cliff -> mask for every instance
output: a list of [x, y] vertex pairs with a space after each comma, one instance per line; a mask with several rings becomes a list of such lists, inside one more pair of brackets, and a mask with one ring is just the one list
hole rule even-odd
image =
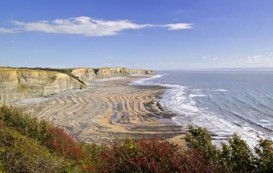
[[128, 76], [138, 74], [147, 74], [151, 73], [151, 71], [131, 69], [125, 68], [101, 68], [97, 69], [89, 68], [59, 69], [46, 69], [38, 68], [34, 69], [24, 68], [0, 68], [0, 103], [4, 103], [11, 102], [26, 98], [32, 98], [42, 96], [46, 96], [58, 93], [75, 89], [81, 89], [85, 87], [85, 82], [96, 79], [108, 78], [115, 77]]
[[122, 77], [134, 75], [143, 75], [152, 73], [152, 71], [150, 70], [131, 69], [130, 69], [122, 67], [114, 67], [112, 68], [77, 68], [73, 69], [71, 73], [75, 76], [77, 77], [84, 82], [96, 79], [110, 78], [117, 77]]
[[36, 97], [41, 96], [45, 96], [73, 89], [80, 89], [85, 87], [85, 84], [67, 74], [54, 71], [43, 70], [33, 69], [27, 69], [5, 68], [0, 68], [0, 102], [9, 102], [26, 98]]
[[85, 82], [88, 81], [96, 79], [97, 77], [95, 73], [94, 69], [90, 68], [74, 68], [76, 69], [72, 69], [71, 74], [72, 74], [80, 79], [80, 80]]

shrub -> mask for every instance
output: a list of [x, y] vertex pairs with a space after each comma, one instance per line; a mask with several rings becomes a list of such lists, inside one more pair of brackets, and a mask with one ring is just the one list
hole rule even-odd
[[106, 148], [106, 146], [104, 145], [99, 145], [92, 143], [91, 144], [82, 142], [80, 147], [84, 156], [84, 160], [81, 160], [81, 171], [86, 172], [95, 172], [95, 169], [100, 163], [101, 165], [101, 161], [99, 156], [103, 150], [104, 152]]
[[259, 142], [259, 145], [255, 147], [255, 151], [258, 157], [257, 159], [256, 157], [257, 171], [258, 172], [265, 173], [269, 172], [273, 172], [273, 142], [269, 140], [262, 140], [262, 138]]
[[223, 169], [219, 159], [220, 155], [220, 151], [216, 148], [216, 146], [212, 144], [211, 137], [207, 130], [203, 128], [199, 127], [188, 126], [188, 131], [185, 139], [188, 144], [188, 147], [193, 150], [197, 150], [198, 153], [202, 155], [205, 159], [205, 163], [204, 164], [212, 168], [213, 166], [215, 170], [214, 171]]
[[199, 127], [195, 128], [193, 126], [189, 126], [188, 129], [188, 131], [185, 139], [188, 144], [189, 147], [195, 149], [199, 150], [203, 154], [205, 158], [211, 158], [216, 159], [218, 155], [218, 151], [216, 147], [212, 144], [211, 137], [207, 130], [203, 128]]
[[143, 149], [136, 140], [132, 139], [127, 139], [123, 141], [119, 140], [115, 141], [111, 146], [100, 154], [99, 159], [100, 160], [104, 160], [103, 162], [99, 164], [97, 170], [95, 171], [102, 172], [151, 172], [154, 170], [158, 169], [158, 166], [154, 159], [150, 158], [152, 160], [148, 160]]
[[58, 172], [62, 171], [63, 165], [67, 165], [62, 158], [58, 158], [54, 156], [48, 152], [47, 148], [40, 146], [36, 141], [29, 138], [24, 137], [19, 133], [13, 130], [6, 128], [2, 128], [0, 131], [0, 164], [2, 161], [2, 166], [6, 172]]
[[[4, 165], [2, 160], [0, 160], [0, 173], [3, 173], [4, 171]], [[2, 150], [0, 147], [0, 154], [2, 153], [1, 149]]]
[[[260, 155], [260, 160], [259, 158], [255, 165], [255, 158], [252, 152], [248, 146], [245, 141], [242, 140], [239, 136], [235, 134], [230, 138], [226, 144], [223, 143], [221, 149], [218, 149], [212, 144], [210, 135], [206, 130], [199, 127], [195, 128], [190, 125], [188, 132], [186, 136], [186, 140], [190, 149], [196, 149], [198, 154], [200, 154], [206, 159], [205, 164], [209, 166], [215, 168], [214, 172], [226, 172], [224, 173], [233, 172], [254, 172], [258, 165], [263, 165], [267, 168], [270, 168], [272, 154], [269, 154], [270, 148], [270, 144], [266, 142], [262, 143], [259, 148], [256, 148], [256, 152], [259, 151], [257, 155]], [[260, 161], [263, 157], [264, 162]], [[265, 167], [260, 169], [265, 170]]]
[[102, 144], [102, 145], [79, 143], [61, 128], [55, 127], [44, 121], [40, 121], [23, 113], [20, 109], [6, 106], [0, 107], [0, 172], [94, 172], [144, 172], [151, 173], [172, 172], [195, 173], [199, 172], [210, 173], [254, 172], [261, 173], [273, 172], [273, 142], [268, 140], [260, 140], [259, 144], [255, 149], [255, 154], [241, 138], [235, 134], [224, 144], [222, 144], [222, 148], [217, 148], [212, 144], [211, 137], [207, 130], [190, 126], [186, 136], [188, 147], [185, 151], [177, 145], [172, 144], [164, 140], [154, 139], [144, 140], [146, 139], [134, 139], [116, 140], [108, 145]]
[[55, 152], [56, 152], [61, 156], [62, 156], [73, 159], [79, 161], [83, 159], [83, 154], [79, 144], [68, 134], [62, 129], [57, 127], [51, 127], [49, 130], [49, 135], [50, 133], [48, 140], [46, 141], [46, 145]]
[[1, 108], [0, 106], [0, 120], [2, 120], [3, 124], [21, 133], [22, 134], [37, 140], [39, 141], [43, 141], [48, 138], [48, 128], [51, 126], [45, 121], [40, 121], [36, 118], [32, 117], [25, 113], [22, 109], [13, 107], [6, 106], [2, 106]]
[[197, 152], [193, 152], [192, 150], [185, 152], [181, 151], [181, 148], [177, 145], [172, 144], [166, 141], [154, 139], [152, 140], [142, 140], [127, 139], [123, 140], [116, 141], [108, 148], [101, 152], [99, 156], [99, 162], [96, 166], [95, 172], [149, 172], [153, 173], [168, 172], [213, 172], [213, 169], [208, 167], [204, 164], [205, 158], [201, 155], [196, 155]]
[[2, 106], [0, 109], [0, 123], [2, 119], [4, 125], [15, 130], [24, 135], [38, 141], [43, 145], [51, 149], [52, 152], [57, 152], [60, 156], [64, 156], [71, 159], [80, 160], [83, 156], [81, 151], [80, 146], [73, 138], [62, 129], [58, 128], [59, 127], [54, 127], [45, 121], [43, 120], [40, 121], [36, 118], [30, 116], [22, 111], [21, 109], [7, 106]]
[[236, 134], [235, 134], [228, 140], [228, 144], [222, 144], [222, 149], [221, 158], [222, 162], [226, 162], [228, 165], [232, 170], [232, 172], [254, 172], [254, 167], [255, 169], [254, 162], [254, 156], [253, 156], [251, 151], [245, 141], [244, 141]]

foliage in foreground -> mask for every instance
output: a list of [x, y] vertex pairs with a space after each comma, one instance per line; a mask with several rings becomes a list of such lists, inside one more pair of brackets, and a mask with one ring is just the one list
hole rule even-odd
[[245, 142], [236, 134], [231, 137], [226, 144], [222, 144], [222, 148], [216, 148], [211, 141], [211, 137], [207, 131], [201, 128], [189, 127], [186, 137], [188, 148], [184, 149], [178, 145], [173, 144], [166, 141], [157, 139], [147, 140], [143, 139], [139, 140], [134, 139], [116, 140], [110, 144], [102, 145], [80, 143], [76, 141], [62, 129], [54, 126], [44, 121], [40, 121], [26, 114], [18, 108], [3, 106], [0, 109], [0, 172], [97, 172], [102, 173], [111, 172], [115, 173], [130, 172], [144, 172], [148, 173], [175, 172], [195, 173], [199, 172], [210, 173], [252, 172], [265, 173], [273, 172], [273, 145], [272, 141], [266, 140], [261, 140], [258, 146], [252, 151]]

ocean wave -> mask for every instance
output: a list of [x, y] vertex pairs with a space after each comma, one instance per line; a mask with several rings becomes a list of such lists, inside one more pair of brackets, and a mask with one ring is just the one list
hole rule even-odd
[[210, 91], [219, 92], [226, 92], [230, 90], [221, 88], [219, 89], [212, 90]]
[[149, 78], [142, 78], [132, 82], [131, 84], [134, 85], [155, 85], [157, 84], [150, 83], [148, 82], [154, 79], [160, 78], [164, 76], [165, 75], [167, 74], [157, 74], [159, 75], [155, 75]]
[[[225, 88], [211, 89], [207, 89], [207, 90], [195, 88], [191, 88], [187, 86], [172, 84], [165, 83], [166, 79], [160, 81], [159, 77], [162, 78], [167, 74], [160, 74], [154, 76], [150, 78], [141, 79], [133, 83], [136, 85], [157, 85], [167, 87], [162, 97], [159, 102], [166, 109], [178, 115], [171, 119], [177, 124], [186, 126], [189, 125], [194, 125], [207, 128], [213, 135], [213, 139], [221, 141], [226, 139], [234, 133], [238, 133], [251, 147], [255, 146], [260, 138], [268, 138], [268, 136], [264, 135], [263, 132], [255, 128], [254, 127], [258, 126], [262, 127], [266, 129], [266, 127], [260, 125], [268, 123], [264, 120], [255, 122], [248, 119], [239, 113], [232, 111], [231, 107], [235, 108], [239, 105], [235, 105], [238, 103], [242, 104], [242, 100], [237, 100], [231, 97], [229, 98], [233, 100], [223, 99], [221, 98], [226, 96], [226, 94], [220, 94], [220, 93], [231, 91]], [[211, 104], [215, 103], [213, 107], [205, 107], [209, 104], [205, 102], [209, 102]], [[204, 99], [201, 103], [206, 105], [200, 106], [200, 100], [200, 99]], [[232, 117], [237, 117], [238, 121], [233, 121]], [[211, 108], [219, 111], [212, 112]], [[228, 96], [234, 94], [229, 92]], [[252, 128], [253, 122], [255, 126], [253, 127]], [[220, 115], [222, 111], [223, 115]]]

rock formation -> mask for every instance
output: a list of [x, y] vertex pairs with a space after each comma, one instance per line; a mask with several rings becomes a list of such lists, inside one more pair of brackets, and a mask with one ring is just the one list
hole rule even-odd
[[139, 70], [135, 70], [124, 68], [101, 68], [97, 69], [89, 68], [59, 69], [45, 69], [13, 68], [0, 68], [0, 103], [6, 103], [15, 101], [26, 98], [32, 98], [42, 96], [46, 96], [58, 93], [75, 89], [81, 89], [85, 87], [85, 82], [96, 79], [116, 77], [123, 76], [128, 76], [132, 74], [146, 74], [152, 71]]
[[84, 83], [79, 82], [78, 80], [66, 74], [55, 71], [51, 71], [34, 69], [26, 69], [4, 68], [0, 68], [0, 102], [9, 102], [26, 98], [36, 97], [41, 96], [45, 96], [73, 89], [80, 89], [84, 87]]
[[122, 67], [115, 67], [113, 68], [77, 68], [73, 69], [71, 73], [77, 77], [81, 80], [85, 82], [90, 80], [107, 78], [120, 77], [128, 76], [133, 75], [143, 75], [152, 73], [153, 72], [149, 70], [131, 69], [130, 69]]
[[89, 68], [77, 68], [73, 69], [71, 73], [75, 76], [79, 78], [80, 80], [85, 82], [88, 81], [93, 80], [97, 78], [95, 73], [94, 70], [95, 69]]

